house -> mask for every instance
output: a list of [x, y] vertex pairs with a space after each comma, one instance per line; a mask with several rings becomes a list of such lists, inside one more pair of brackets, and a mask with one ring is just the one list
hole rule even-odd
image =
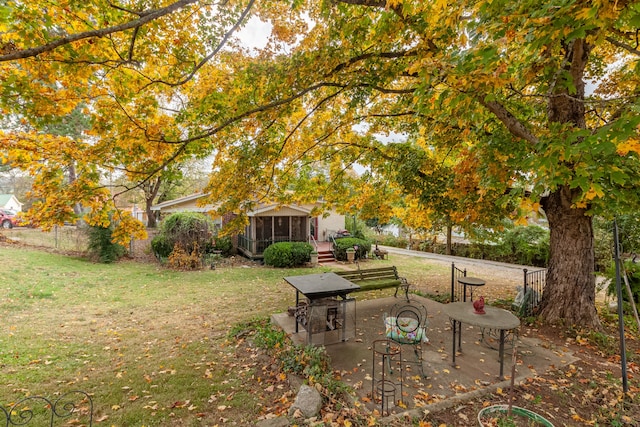
[[[248, 212], [249, 222], [244, 231], [237, 236], [236, 246], [239, 252], [251, 259], [262, 259], [264, 250], [272, 243], [286, 241], [295, 241], [308, 242], [313, 245], [319, 242], [328, 241], [330, 237], [345, 226], [345, 216], [334, 211], [329, 212], [327, 216], [322, 215], [316, 216], [311, 215], [312, 209], [323, 202], [318, 202], [317, 204], [301, 205], [291, 205], [261, 204], [252, 211]], [[208, 212], [214, 210], [214, 206], [200, 206], [197, 201], [206, 196], [201, 193], [200, 193], [160, 203], [152, 207], [151, 211], [159, 211], [162, 217], [172, 213], [189, 211], [196, 212]], [[223, 218], [219, 218], [214, 221], [221, 227], [225, 222]]]
[[21, 212], [23, 204], [16, 198], [14, 194], [0, 194], [0, 208], [17, 212]]
[[121, 211], [130, 213], [132, 217], [146, 225], [148, 224], [148, 220], [146, 211], [135, 204], [123, 207], [120, 208]]

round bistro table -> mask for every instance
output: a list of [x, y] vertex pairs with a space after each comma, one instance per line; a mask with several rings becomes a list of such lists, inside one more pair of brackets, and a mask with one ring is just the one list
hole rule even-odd
[[[491, 329], [499, 331], [499, 356], [500, 368], [499, 379], [504, 380], [503, 370], [504, 354], [505, 332], [514, 330], [520, 326], [520, 320], [512, 313], [503, 309], [486, 305], [484, 306], [485, 314], [480, 314], [476, 313], [471, 302], [456, 302], [444, 305], [443, 312], [449, 317], [452, 324], [453, 336], [453, 361], [452, 363], [455, 367], [456, 349], [456, 334], [458, 337], [458, 342], [460, 342], [461, 328], [462, 323], [479, 327], [483, 329]], [[460, 343], [457, 350], [461, 352]]]
[[458, 278], [458, 282], [463, 285], [464, 289], [463, 294], [463, 301], [466, 301], [467, 287], [471, 288], [470, 289], [470, 297], [473, 301], [473, 293], [475, 288], [483, 286], [486, 284], [485, 280], [479, 278], [463, 276]]

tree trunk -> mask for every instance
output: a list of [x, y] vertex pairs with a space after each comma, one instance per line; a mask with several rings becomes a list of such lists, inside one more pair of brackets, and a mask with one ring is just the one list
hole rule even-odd
[[446, 230], [446, 255], [451, 255], [452, 253], [452, 227], [451, 225], [447, 225]]
[[153, 205], [153, 199], [146, 199], [145, 202], [145, 210], [147, 217], [147, 222], [146, 226], [149, 228], [156, 228], [157, 224], [156, 217], [156, 212], [150, 209]]
[[[73, 206], [74, 213], [77, 219], [76, 222], [77, 225], [80, 225], [84, 224], [83, 215], [83, 209], [80, 203], [76, 202]], [[68, 167], [68, 179], [70, 185], [74, 183], [77, 179], [75, 164], [74, 162], [69, 162]]]
[[594, 272], [595, 262], [592, 218], [585, 214], [585, 210], [572, 207], [572, 201], [576, 193], [567, 186], [563, 186], [541, 200], [548, 220], [550, 229], [550, 258], [540, 310], [541, 318], [551, 323], [560, 323], [597, 329], [601, 328], [595, 305], [595, 276]]
[[145, 209], [147, 217], [147, 228], [156, 228], [157, 224], [156, 212], [151, 210], [151, 208], [158, 193], [163, 180], [161, 176], [152, 179], [142, 186], [144, 192], [145, 202]]

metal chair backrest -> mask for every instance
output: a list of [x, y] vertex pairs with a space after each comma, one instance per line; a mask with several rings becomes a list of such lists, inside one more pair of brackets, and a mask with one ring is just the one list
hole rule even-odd
[[390, 311], [388, 316], [385, 315], [385, 325], [387, 329], [387, 337], [402, 344], [416, 344], [426, 341], [426, 327], [428, 323], [426, 307], [420, 303], [412, 300], [395, 304]]

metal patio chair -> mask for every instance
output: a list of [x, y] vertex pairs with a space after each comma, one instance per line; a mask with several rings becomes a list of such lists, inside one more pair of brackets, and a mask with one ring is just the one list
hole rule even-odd
[[419, 365], [420, 374], [425, 377], [423, 366], [423, 345], [428, 343], [427, 332], [426, 328], [428, 324], [427, 311], [424, 305], [414, 300], [408, 300], [394, 305], [387, 316], [386, 312], [384, 317], [385, 331], [385, 337], [400, 345], [409, 345], [413, 347], [416, 361], [410, 361], [404, 360], [403, 363], [411, 363]]

